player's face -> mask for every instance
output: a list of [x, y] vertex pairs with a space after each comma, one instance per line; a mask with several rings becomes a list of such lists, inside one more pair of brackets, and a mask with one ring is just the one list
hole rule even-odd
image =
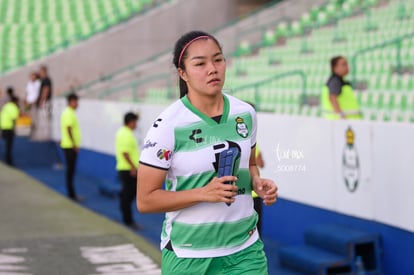
[[335, 67], [335, 71], [339, 76], [343, 76], [342, 77], [347, 75], [349, 71], [347, 60], [344, 58], [340, 58], [342, 59], [339, 59]]
[[214, 96], [220, 94], [225, 80], [225, 71], [226, 67], [225, 60], [219, 47], [212, 39], [201, 39], [194, 42], [187, 48], [187, 58], [183, 61], [185, 66], [185, 71], [179, 69], [179, 74], [186, 82], [188, 87], [189, 93], [196, 93], [200, 95]]

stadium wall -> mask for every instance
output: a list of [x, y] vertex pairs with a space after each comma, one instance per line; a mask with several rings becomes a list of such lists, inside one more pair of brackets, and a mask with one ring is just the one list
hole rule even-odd
[[[414, 138], [414, 125], [399, 123], [378, 123], [359, 121], [326, 121], [322, 119], [297, 117], [258, 113], [258, 140], [266, 165], [261, 174], [272, 179], [279, 185], [279, 202], [271, 207], [264, 207], [264, 236], [274, 239], [286, 244], [303, 244], [303, 231], [309, 226], [326, 223], [338, 223], [381, 234], [383, 247], [384, 270], [386, 274], [409, 274], [414, 268], [414, 220], [412, 215], [414, 187], [412, 180], [414, 173], [410, 166], [414, 161], [412, 142]], [[158, 105], [146, 105], [90, 100], [81, 100], [77, 111], [82, 132], [82, 149], [77, 169], [87, 174], [111, 180], [116, 178], [114, 155], [114, 136], [117, 129], [121, 126], [124, 113], [128, 111], [139, 111], [141, 116], [137, 133], [137, 139], [141, 145], [146, 132], [152, 124], [154, 119], [166, 107]], [[53, 136], [56, 141], [60, 140], [59, 125], [59, 116], [66, 104], [64, 99], [55, 99], [54, 104], [53, 127]]]

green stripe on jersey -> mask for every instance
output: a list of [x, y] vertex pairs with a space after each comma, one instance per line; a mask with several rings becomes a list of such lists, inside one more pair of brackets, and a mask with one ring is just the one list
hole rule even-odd
[[162, 227], [161, 236], [161, 238], [167, 238], [168, 236], [167, 231], [166, 233], [167, 219], [168, 219], [167, 216], [165, 216]]
[[[210, 171], [208, 172], [202, 173], [190, 176], [191, 177], [183, 177], [177, 176], [177, 184], [176, 191], [188, 190], [202, 187], [206, 185], [210, 182], [213, 177], [218, 174], [214, 171]], [[238, 180], [235, 184], [238, 186], [239, 194], [251, 194], [251, 182], [249, 170], [245, 168], [239, 169]], [[170, 190], [172, 189], [167, 189]]]
[[200, 224], [189, 224], [177, 222], [173, 222], [171, 234], [171, 239], [174, 246], [195, 250], [222, 248], [233, 247], [243, 244], [251, 235], [251, 231], [255, 228], [257, 221], [257, 214], [255, 211], [254, 214], [250, 216], [240, 220], [232, 222]]
[[173, 186], [173, 181], [169, 179], [165, 179], [165, 189], [171, 191]]
[[[183, 127], [177, 127], [174, 129], [175, 141], [174, 153], [178, 152], [195, 151], [215, 144], [227, 140], [233, 141], [248, 140], [250, 139], [252, 130], [252, 118], [250, 112], [245, 112], [230, 116], [227, 122], [216, 124], [212, 126], [204, 121], [199, 121], [195, 123], [187, 125]], [[248, 134], [245, 138], [238, 134], [236, 118], [242, 118], [248, 130]]]

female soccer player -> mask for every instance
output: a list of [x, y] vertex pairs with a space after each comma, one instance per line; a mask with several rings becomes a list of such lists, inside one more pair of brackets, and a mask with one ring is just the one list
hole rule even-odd
[[[155, 121], [148, 133], [141, 153], [137, 185], [137, 206], [140, 212], [166, 212], [161, 238], [162, 260], [162, 274], [267, 274], [267, 260], [256, 228], [257, 214], [253, 209], [252, 188], [263, 200], [265, 205], [272, 205], [277, 200], [277, 187], [271, 179], [262, 179], [256, 166], [255, 154], [256, 136], [256, 115], [254, 109], [248, 104], [221, 92], [225, 79], [226, 62], [218, 41], [210, 34], [198, 31], [193, 31], [184, 35], [176, 42], [173, 61], [180, 79], [180, 93], [181, 99], [169, 106]], [[165, 191], [162, 187], [165, 180]]]

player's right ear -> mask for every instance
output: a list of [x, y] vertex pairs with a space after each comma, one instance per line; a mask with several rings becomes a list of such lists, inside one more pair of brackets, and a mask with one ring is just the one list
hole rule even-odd
[[187, 76], [186, 72], [182, 69], [180, 68], [178, 68], [178, 73], [181, 79], [183, 79], [186, 83], [188, 79]]

